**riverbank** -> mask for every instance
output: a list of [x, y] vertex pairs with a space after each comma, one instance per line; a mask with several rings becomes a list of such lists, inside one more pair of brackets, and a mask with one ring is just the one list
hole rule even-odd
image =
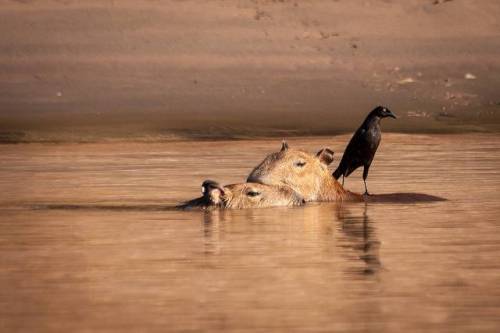
[[100, 138], [174, 136], [201, 138], [253, 137], [350, 133], [357, 127], [366, 113], [377, 104], [387, 105], [401, 118], [397, 121], [384, 123], [384, 131], [403, 132], [498, 131], [500, 120], [500, 24], [500, 5], [498, 1], [456, 0], [452, 1], [414, 0], [395, 2], [376, 0], [358, 1], [227, 1], [222, 3], [209, 1], [118, 1], [13, 1], [1, 0], [0, 31], [10, 32], [0, 35], [0, 129], [2, 141], [95, 141]]

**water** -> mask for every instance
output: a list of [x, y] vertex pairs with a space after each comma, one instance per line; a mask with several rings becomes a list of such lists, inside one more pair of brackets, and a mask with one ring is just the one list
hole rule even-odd
[[[45, 144], [0, 145], [0, 329], [5, 332], [88, 331], [134, 332], [139, 331], [331, 331], [364, 332], [374, 331], [497, 332], [500, 328], [500, 203], [498, 196], [500, 185], [500, 136], [476, 134], [435, 136], [386, 134], [369, 176], [368, 185], [372, 193], [415, 192], [443, 196], [447, 201], [426, 203], [310, 204], [305, 207], [205, 212], [180, 212], [166, 209], [171, 205], [197, 196], [202, 181], [210, 177], [223, 183], [240, 182], [264, 156], [280, 147], [279, 140], [155, 143]], [[290, 146], [315, 152], [326, 145], [337, 152], [335, 166], [349, 136], [290, 139]], [[346, 179], [348, 189], [362, 191], [361, 171]]]

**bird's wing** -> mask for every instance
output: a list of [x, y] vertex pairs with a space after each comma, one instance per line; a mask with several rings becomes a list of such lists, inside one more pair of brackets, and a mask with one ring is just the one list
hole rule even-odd
[[366, 139], [364, 137], [366, 133], [367, 132], [363, 129], [358, 129], [360, 130], [356, 131], [346, 148], [344, 155], [346, 155], [352, 158], [359, 158], [361, 153], [361, 149], [365, 143]]
[[345, 175], [347, 176], [359, 167], [363, 165], [363, 155], [362, 151], [366, 140], [364, 137], [367, 131], [360, 127], [355, 133], [351, 139], [344, 153], [342, 160], [344, 164]]

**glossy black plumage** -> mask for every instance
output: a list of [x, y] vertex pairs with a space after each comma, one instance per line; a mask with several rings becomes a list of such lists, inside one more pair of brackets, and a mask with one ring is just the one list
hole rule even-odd
[[346, 148], [340, 164], [333, 174], [336, 179], [340, 179], [340, 176], [347, 177], [355, 170], [362, 166], [364, 167], [363, 178], [365, 186], [365, 194], [369, 194], [367, 190], [366, 181], [369, 169], [379, 145], [381, 138], [380, 119], [387, 117], [397, 118], [389, 109], [379, 106], [370, 112], [358, 130], [354, 134]]

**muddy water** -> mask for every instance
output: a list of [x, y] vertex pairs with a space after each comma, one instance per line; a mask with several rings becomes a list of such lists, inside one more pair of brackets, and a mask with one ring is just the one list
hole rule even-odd
[[[500, 137], [496, 135], [413, 136], [392, 134], [385, 136], [369, 178], [369, 189], [374, 193], [415, 192], [436, 195], [449, 199], [445, 202], [362, 204], [311, 204], [302, 208], [290, 208], [205, 212], [180, 212], [168, 210], [168, 205], [197, 196], [202, 180], [212, 178], [226, 183], [242, 181], [252, 168], [268, 153], [279, 148], [278, 141], [74, 144], [48, 145], [0, 145], [0, 329], [5, 332], [174, 331], [384, 331], [498, 331], [500, 327], [500, 174]], [[348, 136], [331, 138], [292, 139], [289, 145], [314, 151], [328, 145], [337, 152], [336, 165]], [[362, 191], [361, 174], [359, 170], [345, 182], [349, 189]]]

